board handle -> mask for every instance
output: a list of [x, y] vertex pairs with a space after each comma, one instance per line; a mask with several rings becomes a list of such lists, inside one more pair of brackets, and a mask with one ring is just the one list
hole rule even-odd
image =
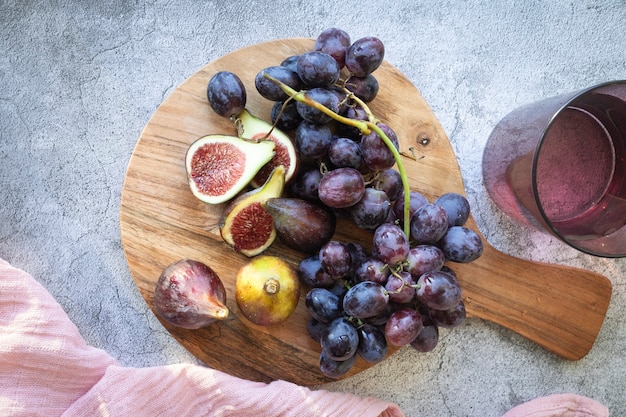
[[612, 287], [610, 280], [600, 274], [571, 267], [524, 260], [502, 253], [485, 242], [483, 255], [472, 263], [459, 265], [459, 278], [464, 294], [464, 301], [468, 316], [480, 318], [500, 325], [521, 335], [559, 356], [569, 360], [579, 360], [589, 352], [596, 340], [604, 320], [611, 299]]

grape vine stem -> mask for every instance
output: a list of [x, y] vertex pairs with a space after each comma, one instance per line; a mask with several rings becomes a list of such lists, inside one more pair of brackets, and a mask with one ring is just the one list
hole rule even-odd
[[388, 137], [375, 121], [370, 120], [366, 121], [351, 119], [340, 115], [318, 102], [307, 96], [306, 91], [297, 91], [267, 73], [263, 72], [262, 76], [277, 85], [290, 97], [295, 100], [318, 110], [339, 122], [357, 128], [364, 135], [369, 135], [372, 131], [379, 135], [392, 154], [396, 163], [397, 168], [402, 180], [404, 201], [403, 210], [403, 229], [406, 236], [410, 236], [410, 188], [408, 182], [408, 177], [402, 159], [401, 155]]

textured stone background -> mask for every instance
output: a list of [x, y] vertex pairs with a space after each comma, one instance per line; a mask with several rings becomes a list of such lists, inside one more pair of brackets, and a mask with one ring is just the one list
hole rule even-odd
[[425, 356], [406, 348], [385, 362], [353, 378], [329, 384], [324, 388], [378, 397], [399, 403], [408, 416], [497, 416], [521, 402], [552, 393], [573, 392], [605, 403], [615, 416], [626, 415], [626, 362], [623, 357], [626, 335], [626, 259], [603, 259], [581, 254], [545, 234], [516, 225], [494, 209], [481, 183], [480, 164], [482, 149], [494, 125], [512, 109], [535, 100], [609, 80], [626, 78], [626, 1], [443, 1], [419, 2], [411, 0], [377, 1], [193, 1], [0, 1], [0, 257], [33, 274], [57, 298], [89, 343], [108, 351], [123, 364], [137, 367], [196, 361], [158, 323], [137, 291], [125, 260], [119, 232], [119, 204], [126, 166], [142, 129], [163, 99], [188, 77], [211, 60], [244, 46], [283, 37], [314, 37], [325, 28], [339, 25], [355, 39], [368, 35], [380, 36], [387, 48], [386, 58], [411, 79], [432, 107], [454, 146], [479, 228], [494, 247], [517, 257], [568, 265], [598, 272], [613, 280], [613, 298], [604, 326], [591, 353], [578, 362], [564, 361], [511, 332], [480, 320], [470, 320], [461, 328], [445, 334], [437, 351]]

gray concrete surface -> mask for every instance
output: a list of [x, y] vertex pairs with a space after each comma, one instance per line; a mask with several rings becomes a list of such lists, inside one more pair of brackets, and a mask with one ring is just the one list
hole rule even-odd
[[125, 260], [119, 232], [119, 204], [126, 166], [142, 129], [164, 97], [207, 62], [243, 46], [283, 37], [314, 37], [326, 27], [340, 26], [356, 37], [378, 35], [387, 45], [387, 58], [412, 80], [432, 107], [454, 146], [479, 228], [496, 248], [518, 257], [563, 264], [599, 272], [612, 280], [615, 290], [604, 326], [591, 353], [578, 362], [564, 361], [511, 332], [479, 320], [470, 320], [461, 328], [446, 334], [436, 352], [426, 356], [405, 348], [384, 363], [350, 379], [328, 384], [327, 389], [375, 396], [398, 403], [408, 416], [495, 417], [521, 402], [552, 393], [571, 392], [591, 397], [607, 405], [613, 416], [626, 416], [626, 361], [623, 354], [626, 341], [626, 259], [602, 259], [579, 253], [547, 235], [514, 224], [492, 207], [481, 182], [480, 164], [482, 149], [495, 123], [513, 108], [535, 100], [609, 80], [626, 78], [626, 4], [623, 0], [499, 1], [310, 1], [177, 1], [49, 2], [0, 0], [0, 256], [34, 275], [55, 296], [90, 344], [107, 350], [123, 364], [138, 367], [195, 361], [157, 322], [136, 289]]

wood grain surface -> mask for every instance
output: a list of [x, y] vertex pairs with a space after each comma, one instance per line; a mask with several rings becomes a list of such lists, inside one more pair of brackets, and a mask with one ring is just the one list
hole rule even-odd
[[[236, 253], [221, 240], [218, 226], [223, 205], [211, 206], [201, 202], [192, 195], [187, 184], [184, 159], [188, 147], [196, 139], [207, 134], [235, 134], [235, 129], [229, 120], [213, 113], [206, 99], [206, 87], [212, 75], [221, 70], [235, 71], [246, 85], [248, 93], [248, 110], [269, 121], [271, 103], [256, 93], [253, 77], [263, 68], [280, 63], [284, 58], [309, 50], [314, 45], [311, 39], [285, 39], [252, 46], [234, 52], [208, 64], [178, 87], [159, 107], [143, 131], [130, 160], [123, 188], [120, 214], [122, 242], [132, 276], [144, 299], [154, 312], [153, 293], [155, 284], [162, 270], [170, 263], [185, 258], [202, 261], [214, 269], [225, 283], [231, 316], [226, 320], [199, 330], [185, 330], [163, 323], [172, 336], [194, 355], [209, 366], [239, 377], [259, 381], [282, 379], [306, 386], [313, 386], [330, 381], [319, 372], [319, 346], [306, 333], [307, 313], [302, 299], [295, 313], [284, 324], [260, 328], [244, 319], [236, 306], [234, 292], [236, 271], [249, 259]], [[611, 298], [612, 286], [608, 279], [596, 273], [567, 267], [531, 262], [506, 255], [496, 250], [485, 241], [485, 252], [475, 263], [450, 265], [459, 275], [468, 316], [493, 322], [520, 334], [565, 359], [577, 360], [585, 356], [593, 346], [604, 319]], [[375, 73], [380, 83], [380, 92], [370, 107], [381, 120], [393, 127], [400, 140], [401, 151], [416, 158], [403, 158], [412, 189], [419, 191], [431, 199], [450, 191], [464, 194], [464, 185], [456, 158], [447, 137], [440, 124], [417, 88], [389, 63], [385, 62]], [[357, 230], [349, 221], [340, 220], [335, 238], [344, 241], [358, 241], [368, 249], [371, 245], [371, 233]], [[304, 256], [277, 242], [266, 253], [282, 257], [296, 266]], [[347, 377], [372, 366], [360, 359]], [[477, 231], [475, 221], [470, 217], [467, 225]]]

